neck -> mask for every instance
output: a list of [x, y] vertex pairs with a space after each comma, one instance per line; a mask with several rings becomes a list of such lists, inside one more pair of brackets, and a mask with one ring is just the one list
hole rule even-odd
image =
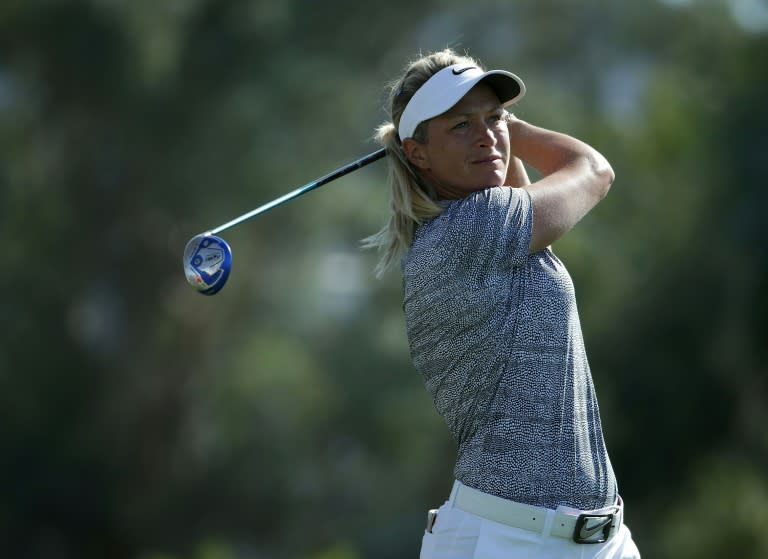
[[429, 170], [421, 172], [423, 181], [430, 187], [435, 194], [438, 200], [457, 200], [466, 197], [467, 193], [448, 186], [444, 184], [433, 176]]

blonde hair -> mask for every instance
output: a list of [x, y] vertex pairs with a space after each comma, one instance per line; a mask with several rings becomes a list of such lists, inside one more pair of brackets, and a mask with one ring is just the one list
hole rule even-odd
[[[404, 153], [398, 133], [400, 118], [408, 102], [418, 89], [432, 76], [445, 67], [461, 63], [480, 67], [477, 61], [467, 56], [459, 55], [449, 48], [422, 57], [408, 64], [401, 78], [390, 84], [388, 97], [390, 120], [377, 126], [374, 139], [386, 149], [388, 157], [388, 182], [390, 190], [390, 203], [391, 215], [385, 226], [378, 232], [363, 240], [363, 248], [378, 248], [382, 255], [376, 267], [376, 274], [379, 278], [395, 260], [410, 247], [417, 226], [442, 212], [443, 208], [438, 204], [436, 193], [421, 177], [418, 171], [408, 160]], [[413, 138], [420, 143], [427, 143], [426, 122], [422, 122], [416, 128]]]

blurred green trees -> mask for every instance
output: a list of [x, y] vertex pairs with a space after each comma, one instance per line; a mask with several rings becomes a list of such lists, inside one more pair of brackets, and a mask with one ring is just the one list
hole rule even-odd
[[368, 152], [373, 127], [385, 118], [383, 88], [420, 49], [464, 48], [490, 66], [511, 68], [525, 79], [530, 93], [514, 112], [524, 119], [583, 138], [607, 155], [619, 177], [609, 197], [555, 248], [573, 274], [608, 443], [627, 507], [627, 521], [646, 557], [765, 557], [768, 486], [766, 298], [765, 181], [768, 13], [763, 3], [741, 0], [573, 3], [564, 1], [378, 3], [172, 0], [170, 1], [5, 1], [0, 9], [0, 219], [4, 299], [0, 307], [0, 548], [7, 557], [180, 559], [279, 558], [341, 559], [415, 557], [426, 509], [444, 500], [451, 483], [453, 444], [411, 366], [401, 318], [399, 275], [373, 279], [375, 255], [359, 252], [358, 241], [382, 225], [387, 209], [383, 164], [369, 167], [225, 234], [234, 250], [233, 276], [216, 298], [203, 298], [185, 286], [180, 261], [185, 240]]

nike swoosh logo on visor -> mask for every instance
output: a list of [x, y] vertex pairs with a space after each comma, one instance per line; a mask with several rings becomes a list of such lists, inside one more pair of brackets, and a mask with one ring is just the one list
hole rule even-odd
[[459, 75], [469, 70], [478, 67], [472, 66], [468, 66], [458, 70], [454, 68], [452, 71], [453, 75]]

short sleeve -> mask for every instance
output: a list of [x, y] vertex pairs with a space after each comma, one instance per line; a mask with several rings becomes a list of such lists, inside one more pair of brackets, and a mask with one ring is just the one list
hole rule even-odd
[[446, 212], [449, 221], [447, 234], [455, 240], [458, 256], [469, 259], [486, 270], [495, 267], [519, 267], [525, 265], [529, 251], [532, 231], [532, 205], [529, 192], [525, 189], [502, 186], [490, 188], [476, 192], [452, 205]]

